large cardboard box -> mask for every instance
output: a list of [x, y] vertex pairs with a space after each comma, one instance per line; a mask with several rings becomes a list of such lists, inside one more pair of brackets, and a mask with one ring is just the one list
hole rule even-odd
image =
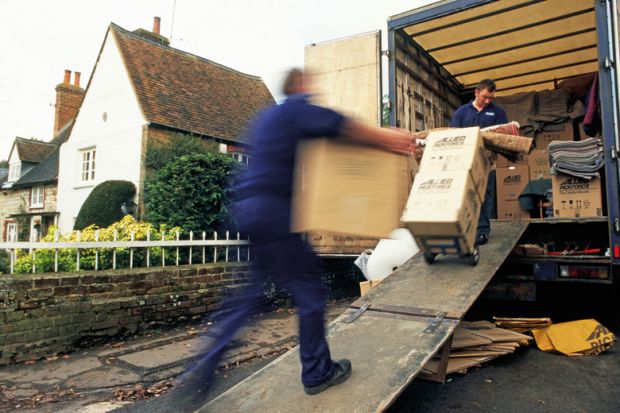
[[399, 227], [399, 221], [411, 183], [411, 177], [408, 171], [411, 160], [406, 156], [396, 154], [369, 147], [331, 139], [315, 139], [302, 142], [298, 149], [293, 202], [292, 231], [297, 232], [324, 231], [334, 233], [383, 238], [387, 237], [391, 230]]
[[534, 138], [536, 149], [542, 150], [547, 148], [550, 142], [555, 140], [564, 141], [574, 141], [574, 130], [572, 120], [563, 123], [563, 129], [558, 131], [546, 132], [537, 132]]
[[518, 198], [521, 193], [529, 181], [529, 166], [514, 166], [507, 168], [497, 168], [496, 173], [497, 205], [498, 219], [520, 219], [529, 217], [528, 211], [521, 209], [518, 202]]
[[550, 179], [551, 177], [550, 170], [549, 155], [547, 150], [542, 150], [536, 149], [531, 152], [528, 157], [528, 161], [530, 180], [541, 179], [539, 178]]
[[481, 198], [483, 198], [490, 167], [490, 163], [485, 150], [483, 140], [478, 127], [438, 130], [430, 132], [426, 139], [426, 144], [420, 166], [420, 172], [440, 172], [460, 170], [466, 171], [471, 175], [475, 186]]
[[552, 178], [553, 202], [554, 217], [566, 218], [581, 217], [590, 217], [603, 216], [601, 182], [601, 178], [596, 178], [589, 181], [566, 175], [554, 175]]
[[440, 172], [418, 172], [415, 178], [414, 183], [401, 220], [405, 226], [409, 228], [416, 239], [419, 246], [429, 252], [442, 252], [441, 247], [451, 242], [455, 245], [454, 250], [444, 250], [450, 253], [462, 252], [466, 253], [472, 251], [475, 245], [476, 230], [480, 212], [482, 198], [478, 194], [472, 176], [461, 170]]

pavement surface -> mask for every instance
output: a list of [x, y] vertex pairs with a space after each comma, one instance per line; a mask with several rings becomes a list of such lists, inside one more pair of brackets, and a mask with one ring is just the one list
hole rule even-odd
[[[0, 368], [0, 411], [23, 412], [101, 413], [110, 411], [118, 407], [164, 394], [176, 384], [176, 379], [199, 353], [201, 337], [211, 325], [204, 323], [200, 325], [186, 326], [163, 332], [157, 332], [72, 353]], [[289, 308], [255, 315], [239, 334], [222, 360], [215, 386], [210, 390], [209, 398], [214, 397], [277, 356], [297, 345], [297, 319], [295, 310]], [[329, 302], [327, 317], [329, 321], [335, 318], [348, 306], [350, 299]]]

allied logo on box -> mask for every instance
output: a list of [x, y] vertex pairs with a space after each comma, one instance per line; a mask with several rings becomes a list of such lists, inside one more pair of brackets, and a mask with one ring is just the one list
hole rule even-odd
[[417, 190], [423, 191], [444, 190], [449, 190], [454, 180], [453, 178], [444, 178], [442, 179], [429, 179], [421, 183]]
[[569, 178], [560, 183], [559, 191], [563, 194], [567, 194], [586, 193], [590, 191], [590, 181], [584, 181], [573, 178]]
[[521, 184], [522, 179], [522, 175], [520, 174], [516, 174], [518, 175], [508, 175], [504, 178], [503, 183], [506, 185], [517, 185]]
[[467, 137], [463, 135], [458, 135], [460, 136], [445, 137], [441, 139], [434, 143], [433, 148], [451, 148], [464, 145], [466, 138]]

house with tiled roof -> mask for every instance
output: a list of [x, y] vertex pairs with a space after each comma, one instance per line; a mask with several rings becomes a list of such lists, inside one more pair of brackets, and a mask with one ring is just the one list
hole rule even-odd
[[57, 223], [59, 213], [57, 209], [57, 191], [59, 156], [59, 149], [67, 139], [80, 104], [84, 91], [79, 85], [80, 72], [75, 72], [75, 83], [70, 85], [71, 71], [65, 70], [65, 80], [56, 86], [55, 119], [53, 137], [49, 142], [36, 139], [15, 138], [9, 156], [9, 169], [5, 177], [0, 176], [0, 239], [4, 241], [35, 241], [46, 234], [50, 226]]
[[143, 210], [144, 179], [146, 175], [145, 156], [147, 149], [178, 133], [197, 136], [218, 143], [220, 151], [231, 153], [243, 152], [247, 142], [243, 132], [248, 123], [260, 110], [276, 102], [261, 78], [243, 73], [204, 58], [170, 47], [168, 39], [159, 34], [160, 21], [156, 17], [152, 32], [141, 29], [131, 32], [111, 23], [108, 28], [86, 89], [84, 100], [67, 141], [60, 150], [58, 206], [61, 212], [59, 224], [62, 233], [70, 230], [84, 201], [96, 185], [107, 180], [129, 180], [137, 186], [138, 216]]
[[[56, 207], [58, 184], [58, 162], [60, 146], [66, 141], [74, 118], [68, 117], [69, 121], [59, 130], [55, 132], [54, 138], [48, 142], [34, 139], [15, 138], [9, 157], [9, 169], [7, 174], [4, 178], [0, 177], [1, 194], [0, 199], [0, 239], [4, 241], [37, 241], [46, 234], [50, 225], [56, 225], [59, 213]], [[57, 95], [56, 108], [57, 119], [60, 112], [64, 112]], [[68, 115], [75, 115], [77, 109], [70, 109]]]

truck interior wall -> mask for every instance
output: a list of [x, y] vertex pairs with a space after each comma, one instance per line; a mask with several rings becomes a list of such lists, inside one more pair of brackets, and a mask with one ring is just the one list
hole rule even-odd
[[427, 129], [447, 126], [454, 110], [462, 103], [458, 84], [451, 75], [406, 36], [397, 32], [395, 38], [396, 96], [395, 100], [396, 120], [396, 126], [413, 131], [419, 131]]

